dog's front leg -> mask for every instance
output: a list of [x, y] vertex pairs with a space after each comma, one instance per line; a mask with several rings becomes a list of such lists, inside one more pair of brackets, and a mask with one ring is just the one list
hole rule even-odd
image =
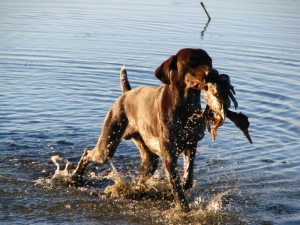
[[186, 212], [190, 211], [190, 209], [185, 198], [183, 190], [181, 185], [180, 178], [177, 171], [177, 158], [176, 156], [167, 154], [167, 155], [164, 156], [162, 160], [163, 165], [166, 172], [167, 178], [168, 178], [171, 185], [171, 189], [176, 203], [179, 204], [180, 207], [182, 211]]
[[196, 152], [196, 146], [189, 149], [188, 149], [183, 152], [184, 154], [184, 169], [183, 180], [182, 185], [184, 190], [190, 189], [193, 185], [193, 176], [194, 160]]
[[72, 179], [75, 180], [79, 177], [77, 176], [82, 176], [84, 172], [85, 169], [91, 160], [91, 150], [89, 149], [85, 149], [76, 168], [73, 172], [71, 176]]

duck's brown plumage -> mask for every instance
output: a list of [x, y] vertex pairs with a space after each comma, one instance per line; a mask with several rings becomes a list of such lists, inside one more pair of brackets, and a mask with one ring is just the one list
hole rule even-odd
[[[252, 140], [248, 130], [250, 123], [247, 116], [241, 113], [236, 113], [229, 110], [231, 104], [231, 100], [233, 102], [235, 109], [239, 106], [234, 96], [235, 94], [234, 88], [231, 84], [229, 75], [223, 74], [217, 75], [214, 80], [209, 81], [207, 84], [207, 89], [204, 93], [204, 98], [207, 104], [204, 114], [206, 119], [206, 124], [209, 131], [212, 135], [212, 139], [215, 140], [217, 135], [217, 131], [220, 126], [222, 126], [225, 121], [225, 118], [228, 117], [244, 134], [250, 143], [252, 144]], [[213, 129], [211, 129], [210, 124], [214, 125]]]

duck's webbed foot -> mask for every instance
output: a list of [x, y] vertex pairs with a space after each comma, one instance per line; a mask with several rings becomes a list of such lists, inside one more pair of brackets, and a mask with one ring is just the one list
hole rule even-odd
[[218, 127], [219, 129], [220, 125], [221, 127], [224, 121], [219, 120], [215, 125], [215, 126], [211, 131], [212, 136], [212, 140], [215, 141], [216, 139], [217, 133]]
[[215, 141], [216, 140], [217, 132], [218, 127], [214, 127], [211, 131], [212, 136], [212, 140]]

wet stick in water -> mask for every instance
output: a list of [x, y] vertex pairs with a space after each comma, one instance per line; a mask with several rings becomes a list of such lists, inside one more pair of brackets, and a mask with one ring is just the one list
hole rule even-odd
[[200, 3], [204, 10], [208, 18], [208, 23], [211, 19], [211, 18], [206, 9], [203, 2], [200, 2]]

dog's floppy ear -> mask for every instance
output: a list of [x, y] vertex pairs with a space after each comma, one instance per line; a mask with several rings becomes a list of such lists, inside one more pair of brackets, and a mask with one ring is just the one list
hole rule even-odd
[[175, 55], [173, 55], [170, 57], [158, 67], [155, 71], [155, 76], [165, 84], [170, 84], [171, 82], [170, 78], [170, 74], [171, 70], [173, 70], [177, 71], [177, 56]]

